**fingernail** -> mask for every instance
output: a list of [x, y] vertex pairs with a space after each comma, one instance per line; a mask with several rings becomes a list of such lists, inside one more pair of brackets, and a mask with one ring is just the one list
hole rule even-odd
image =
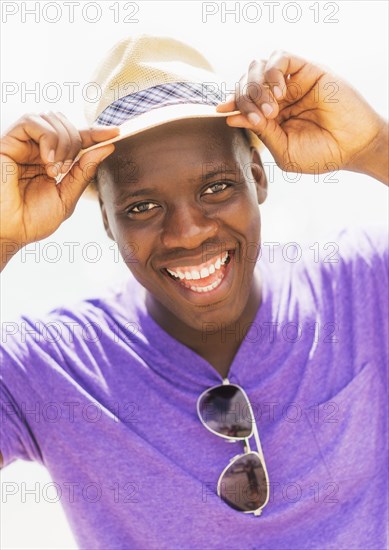
[[262, 111], [267, 118], [273, 111], [273, 109], [271, 105], [267, 103], [263, 103], [261, 106]]
[[47, 159], [49, 163], [54, 162], [55, 155], [55, 151], [52, 149], [51, 149], [48, 154], [48, 155]]
[[248, 119], [250, 123], [254, 126], [255, 126], [261, 121], [261, 117], [256, 113], [249, 113], [247, 116]]
[[273, 91], [276, 98], [279, 99], [282, 97], [282, 91], [279, 86], [274, 86]]
[[46, 169], [46, 171], [49, 176], [54, 178], [58, 176], [60, 173], [59, 169], [57, 164], [50, 164]]
[[63, 163], [62, 162], [58, 162], [58, 163], [51, 163], [47, 170], [49, 172], [50, 170], [50, 174], [48, 174], [52, 177], [56, 177], [60, 175], [61, 173], [61, 167]]

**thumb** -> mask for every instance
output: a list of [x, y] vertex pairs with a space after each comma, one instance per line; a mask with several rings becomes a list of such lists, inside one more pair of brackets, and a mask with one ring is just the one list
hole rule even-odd
[[99, 164], [111, 154], [116, 149], [112, 143], [108, 145], [99, 147], [86, 153], [76, 162], [68, 173], [57, 186], [58, 191], [65, 209], [66, 217], [68, 217], [72, 214], [79, 199], [86, 188], [95, 175]]
[[235, 127], [245, 128], [250, 130], [257, 135], [262, 142], [270, 152], [278, 164], [278, 162], [282, 162], [284, 155], [288, 148], [287, 137], [279, 123], [274, 119], [267, 119], [261, 114], [258, 123], [255, 125], [251, 124], [244, 115], [236, 115], [227, 117], [226, 121], [228, 126]]
[[218, 112], [226, 112], [233, 111], [237, 110], [237, 107], [235, 99], [235, 94], [231, 94], [225, 99], [226, 100], [221, 102], [217, 105], [216, 110]]

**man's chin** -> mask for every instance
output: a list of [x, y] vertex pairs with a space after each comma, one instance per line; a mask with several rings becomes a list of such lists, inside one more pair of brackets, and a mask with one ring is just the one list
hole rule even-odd
[[203, 305], [195, 304], [191, 304], [185, 307], [176, 303], [173, 307], [169, 309], [176, 319], [182, 326], [193, 330], [197, 332], [201, 332], [213, 330], [225, 330], [226, 327], [234, 325], [239, 322], [248, 306], [250, 292], [244, 293], [241, 286], [238, 292], [234, 292], [218, 302]]
[[[146, 306], [149, 312], [161, 326], [168, 326], [178, 331], [182, 328], [183, 333], [187, 329], [202, 332], [206, 330], [225, 330], [225, 327], [232, 326], [244, 316], [245, 309], [255, 307], [257, 293], [252, 270], [242, 270], [242, 263], [238, 264], [233, 257], [227, 266], [219, 285], [214, 289], [203, 291], [193, 290], [189, 288], [186, 281], [174, 280], [166, 274], [163, 275], [164, 284], [158, 287], [159, 295], [162, 288], [167, 289], [161, 298], [151, 292], [147, 292]], [[205, 287], [207, 281], [201, 282]]]

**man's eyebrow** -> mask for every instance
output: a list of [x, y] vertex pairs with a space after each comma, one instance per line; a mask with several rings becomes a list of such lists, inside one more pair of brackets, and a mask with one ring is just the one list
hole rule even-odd
[[[146, 188], [133, 189], [127, 188], [123, 189], [116, 198], [114, 202], [115, 205], [120, 205], [123, 201], [141, 196], [152, 195], [156, 192], [156, 188], [148, 187]], [[219, 166], [219, 167], [201, 174], [196, 178], [191, 181], [195, 182], [196, 181], [205, 182], [211, 179], [216, 176], [223, 175], [224, 177], [228, 174], [236, 174], [236, 169], [228, 168]]]
[[219, 175], [236, 174], [237, 172], [236, 167], [235, 169], [224, 167], [223, 168], [219, 167], [213, 170], [210, 170], [202, 174], [199, 179], [203, 181], [207, 181], [212, 178]]
[[117, 205], [120, 204], [125, 200], [138, 197], [140, 196], [151, 195], [155, 192], [155, 188], [143, 188], [134, 190], [126, 188], [117, 197], [113, 203]]

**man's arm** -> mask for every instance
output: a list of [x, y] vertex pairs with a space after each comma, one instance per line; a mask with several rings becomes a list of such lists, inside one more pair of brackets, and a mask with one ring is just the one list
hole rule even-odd
[[285, 171], [313, 174], [342, 170], [362, 172], [388, 184], [388, 125], [353, 87], [325, 67], [313, 63], [289, 53], [276, 51], [266, 60], [252, 62], [240, 81], [235, 94], [216, 108], [221, 112], [239, 110], [241, 114], [227, 117], [227, 125], [252, 129], [266, 145], [280, 168]]
[[360, 156], [354, 159], [354, 161], [348, 169], [350, 170], [368, 175], [388, 185], [389, 185], [389, 133], [388, 124], [383, 121], [382, 128], [375, 139], [370, 143], [366, 150], [362, 152]]

